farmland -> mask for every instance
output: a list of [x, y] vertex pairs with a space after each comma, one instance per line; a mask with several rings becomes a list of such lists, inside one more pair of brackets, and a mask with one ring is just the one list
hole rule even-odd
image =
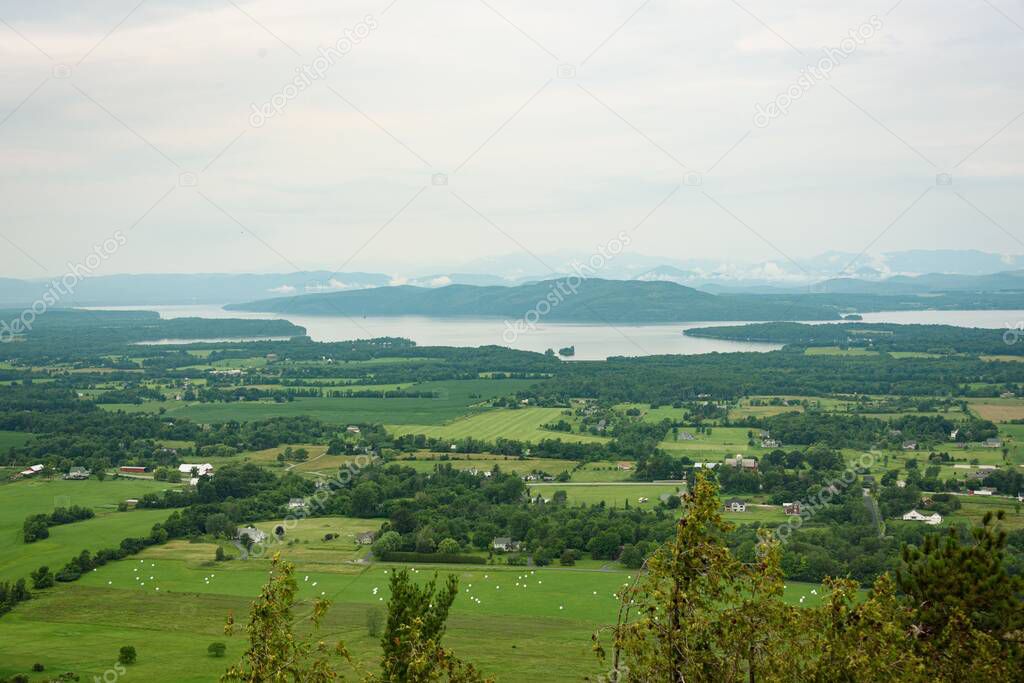
[[397, 434], [423, 434], [429, 437], [441, 437], [455, 439], [470, 437], [490, 441], [502, 438], [533, 442], [545, 439], [556, 438], [571, 442], [607, 442], [607, 438], [583, 434], [568, 434], [543, 430], [540, 425], [559, 421], [563, 410], [556, 408], [540, 408], [532, 407], [517, 409], [495, 409], [480, 414], [462, 418], [440, 425], [396, 424], [388, 426]]
[[[214, 545], [174, 542], [98, 569], [73, 585], [59, 586], [0, 621], [0, 675], [27, 670], [36, 660], [45, 662], [48, 670], [74, 670], [84, 676], [100, 676], [114, 664], [120, 644], [135, 644], [140, 656], [131, 673], [151, 681], [209, 681], [223, 670], [224, 661], [205, 656], [207, 643], [225, 640], [230, 658], [241, 653], [242, 639], [224, 639], [222, 627], [228, 612], [244, 613], [266, 578], [266, 560], [211, 562]], [[589, 647], [592, 632], [615, 619], [618, 602], [614, 595], [633, 575], [629, 570], [537, 569], [501, 567], [460, 568], [421, 566], [415, 574], [417, 581], [454, 571], [462, 589], [449, 622], [448, 644], [486, 671], [499, 673], [502, 680], [574, 679], [600, 670]], [[297, 564], [300, 587], [300, 615], [315, 596], [327, 597], [334, 603], [325, 625], [327, 631], [343, 639], [360, 666], [371, 667], [379, 646], [366, 632], [365, 613], [388, 600], [388, 578], [395, 565], [359, 563], [350, 535], [368, 527], [364, 521], [330, 518], [304, 521], [290, 532], [297, 544], [282, 546], [283, 555]], [[813, 586], [791, 582], [786, 589], [786, 601], [796, 604], [801, 596], [816, 604]], [[41, 653], [26, 652], [25, 643], [60, 637], [68, 646]], [[317, 542], [326, 529], [342, 533], [342, 538], [327, 544]], [[492, 645], [499, 637], [508, 646], [497, 650]]]
[[0, 454], [14, 447], [22, 446], [32, 438], [31, 434], [22, 432], [0, 431]]
[[474, 405], [486, 399], [525, 387], [532, 383], [528, 380], [510, 380], [478, 379], [458, 381], [426, 382], [416, 386], [417, 391], [438, 392], [438, 398], [299, 398], [287, 403], [261, 402], [211, 403], [193, 403], [181, 401], [147, 402], [139, 405], [111, 404], [102, 407], [109, 410], [124, 410], [128, 412], [156, 412], [163, 409], [167, 414], [203, 423], [223, 422], [232, 420], [247, 421], [281, 417], [308, 416], [336, 425], [364, 422], [399, 424], [437, 425], [475, 411]]
[[[163, 510], [138, 510], [127, 512], [116, 512], [117, 503], [127, 498], [137, 498], [147, 493], [166, 489], [169, 485], [156, 482], [126, 479], [117, 481], [24, 481], [0, 485], [0, 580], [11, 580], [24, 577], [41, 565], [60, 566], [83, 549], [94, 551], [118, 545], [123, 538], [146, 535], [154, 523], [162, 521], [170, 514]], [[21, 533], [22, 523], [27, 515], [52, 511], [56, 507], [76, 505], [95, 509], [96, 518], [51, 528], [49, 538], [28, 545], [23, 542]]]

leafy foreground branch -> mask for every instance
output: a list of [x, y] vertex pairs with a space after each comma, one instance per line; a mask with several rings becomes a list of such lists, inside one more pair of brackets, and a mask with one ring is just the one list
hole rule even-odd
[[825, 582], [823, 605], [812, 610], [787, 605], [782, 599], [784, 587], [779, 543], [763, 534], [756, 563], [743, 564], [730, 554], [721, 537], [732, 526], [720, 517], [716, 485], [700, 477], [673, 539], [654, 553], [633, 585], [623, 591], [618, 623], [611, 629], [610, 656], [602, 643], [602, 633], [595, 634], [595, 651], [609, 671], [603, 680], [634, 682], [849, 681], [1018, 681], [1024, 662], [1024, 581], [1008, 575], [1003, 564], [1006, 536], [990, 514], [964, 543], [952, 533], [943, 543], [928, 542], [922, 549], [908, 548], [895, 581], [888, 573], [879, 577], [865, 599], [858, 599], [856, 582], [835, 578]]
[[[322, 599], [315, 600], [308, 621], [311, 628], [305, 637], [296, 633], [296, 618], [293, 611], [298, 590], [294, 564], [281, 560], [279, 554], [273, 558], [270, 578], [251, 607], [249, 621], [245, 628], [250, 644], [239, 662], [230, 668], [220, 679], [222, 683], [323, 683], [346, 680], [336, 667], [343, 662], [354, 665], [343, 643], [329, 644], [319, 638], [320, 627], [331, 603]], [[390, 580], [391, 598], [389, 602], [387, 624], [381, 639], [383, 652], [380, 674], [365, 674], [360, 678], [367, 683], [486, 683], [473, 666], [462, 662], [441, 645], [450, 608], [458, 593], [457, 578], [450, 575], [442, 588], [438, 589], [436, 578], [421, 587], [412, 582], [408, 570], [393, 572]], [[230, 616], [224, 632], [232, 636], [236, 628], [234, 618]]]

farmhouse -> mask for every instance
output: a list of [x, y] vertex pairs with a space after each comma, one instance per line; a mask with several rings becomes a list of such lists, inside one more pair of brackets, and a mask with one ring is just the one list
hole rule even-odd
[[918, 446], [917, 441], [908, 441], [903, 443], [902, 450], [917, 450]]
[[799, 516], [801, 513], [801, 504], [798, 500], [797, 502], [785, 503], [783, 505], [784, 514], [788, 515]]
[[370, 545], [374, 543], [378, 535], [374, 532], [364, 532], [356, 535], [356, 542], [360, 545]]
[[633, 469], [633, 463], [629, 462], [623, 462], [617, 462], [617, 468], [622, 471], [629, 471]]
[[778, 448], [782, 446], [781, 441], [774, 439], [770, 438], [766, 438], [761, 440], [761, 448]]
[[359, 427], [354, 425], [349, 425], [346, 429], [347, 432], [353, 434], [358, 434], [360, 433], [360, 429]]
[[735, 512], [737, 513], [746, 511], [746, 503], [744, 500], [737, 498], [727, 499], [725, 503], [725, 510], [728, 512]]
[[238, 528], [236, 534], [238, 540], [243, 540], [243, 537], [248, 537], [252, 543], [263, 543], [267, 538], [266, 533], [252, 526], [247, 526]]
[[89, 478], [91, 474], [89, 470], [83, 467], [72, 467], [69, 471], [63, 478], [67, 480], [85, 480]]
[[937, 513], [927, 516], [920, 513], [915, 509], [903, 515], [902, 519], [905, 521], [914, 521], [923, 522], [929, 525], [937, 525], [941, 523], [942, 517]]
[[516, 551], [521, 547], [521, 543], [514, 541], [509, 537], [495, 537], [492, 542], [492, 549], [497, 551], [508, 552]]
[[304, 509], [306, 507], [306, 503], [305, 499], [301, 498], [291, 498], [288, 503], [287, 507], [289, 511], [300, 510]]
[[193, 470], [197, 470], [198, 476], [212, 476], [214, 468], [212, 464], [207, 463], [205, 464], [183, 464], [179, 465], [178, 470], [180, 473], [188, 475], [192, 473]]

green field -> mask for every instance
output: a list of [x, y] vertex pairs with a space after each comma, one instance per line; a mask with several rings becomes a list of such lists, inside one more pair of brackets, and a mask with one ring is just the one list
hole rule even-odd
[[1008, 530], [1020, 529], [1024, 528], [1024, 505], [1018, 505], [1023, 511], [1015, 512], [1015, 506], [1016, 500], [1003, 497], [979, 496], [961, 496], [957, 498], [961, 503], [961, 509], [948, 517], [944, 521], [953, 523], [962, 522], [974, 525], [980, 524], [985, 514], [989, 512], [995, 513], [1001, 509], [1005, 514], [1003, 525]]
[[[0, 581], [26, 578], [31, 571], [45, 564], [56, 570], [84, 548], [93, 551], [118, 546], [121, 540], [130, 536], [145, 536], [154, 524], [165, 520], [171, 512], [167, 510], [136, 510], [128, 512], [116, 512], [117, 503], [127, 498], [138, 498], [146, 493], [165, 490], [169, 484], [133, 479], [103, 481], [20, 481], [0, 486]], [[30, 544], [24, 543], [21, 532], [24, 520], [28, 515], [52, 511], [56, 507], [65, 507], [75, 505], [93, 508], [98, 515], [93, 519], [51, 528], [49, 538]]]
[[395, 424], [387, 425], [388, 429], [398, 434], [423, 434], [429, 437], [456, 439], [470, 437], [487, 441], [493, 441], [498, 438], [535, 442], [545, 439], [559, 439], [569, 442], [605, 442], [609, 439], [586, 434], [574, 434], [544, 430], [540, 428], [543, 424], [555, 422], [562, 418], [562, 409], [532, 407], [519, 409], [494, 409], [475, 415], [455, 420], [446, 424], [435, 426], [428, 424]]
[[716, 461], [722, 460], [726, 456], [730, 457], [738, 453], [747, 453], [752, 450], [748, 443], [748, 428], [725, 427], [715, 427], [711, 429], [711, 435], [699, 433], [693, 428], [687, 427], [680, 427], [679, 432], [688, 432], [695, 436], [695, 440], [689, 441], [676, 440], [671, 432], [665, 441], [660, 444], [661, 448], [678, 455], [685, 455], [695, 460], [706, 459]]
[[34, 435], [30, 433], [20, 432], [4, 431], [0, 430], [0, 453], [6, 453], [10, 448], [19, 447], [25, 445]]
[[[170, 559], [157, 547], [137, 557], [109, 564], [74, 584], [56, 587], [0, 619], [0, 676], [27, 671], [35, 661], [42, 661], [49, 671], [75, 670], [85, 681], [113, 667], [119, 646], [132, 643], [138, 650], [138, 662], [128, 670], [141, 681], [174, 682], [213, 681], [243, 649], [243, 637], [225, 638], [222, 628], [229, 611], [244, 619], [248, 605], [266, 579], [267, 562], [259, 560], [204, 564], [188, 559]], [[613, 622], [619, 604], [614, 594], [634, 576], [629, 570], [543, 569], [481, 567], [472, 569], [439, 567], [440, 572], [459, 575], [461, 592], [452, 612], [445, 644], [501, 681], [582, 680], [601, 671], [591, 650], [590, 636], [600, 626]], [[349, 565], [349, 571], [319, 571], [298, 558], [299, 615], [305, 614], [311, 599], [320, 596], [333, 600], [324, 630], [333, 637], [341, 637], [361, 666], [371, 666], [380, 645], [366, 634], [366, 610], [386, 605], [391, 565]], [[791, 604], [817, 604], [812, 585], [789, 583], [784, 594]], [[215, 640], [228, 643], [228, 658], [218, 660], [206, 656], [206, 646]], [[421, 565], [415, 575], [420, 582], [431, 577], [435, 568]], [[40, 650], [27, 644], [59, 640], [62, 646]]]
[[117, 404], [101, 406], [109, 410], [124, 410], [128, 412], [156, 412], [164, 408], [168, 414], [208, 424], [232, 421], [252, 421], [276, 417], [308, 416], [332, 424], [368, 423], [438, 425], [464, 415], [482, 410], [475, 406], [485, 400], [520, 390], [533, 384], [535, 380], [509, 380], [478, 379], [428, 382], [415, 385], [417, 390], [438, 392], [440, 398], [298, 398], [288, 403], [276, 403], [268, 401], [221, 403], [191, 403], [172, 401], [157, 401], [134, 405]]
[[878, 355], [878, 352], [856, 347], [844, 349], [834, 347], [810, 347], [805, 350], [805, 355], [829, 355], [852, 356], [873, 356]]

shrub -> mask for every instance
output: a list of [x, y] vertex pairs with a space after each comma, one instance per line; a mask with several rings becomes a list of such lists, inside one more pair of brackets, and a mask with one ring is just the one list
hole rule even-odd
[[127, 665], [134, 664], [137, 659], [137, 653], [134, 646], [121, 646], [119, 653], [118, 662], [123, 665]]
[[366, 613], [366, 622], [368, 635], [374, 638], [379, 637], [384, 621], [384, 615], [382, 610], [376, 606], [371, 606]]
[[210, 656], [218, 658], [224, 657], [226, 650], [226, 644], [222, 642], [213, 642], [208, 646], [207, 651]]

